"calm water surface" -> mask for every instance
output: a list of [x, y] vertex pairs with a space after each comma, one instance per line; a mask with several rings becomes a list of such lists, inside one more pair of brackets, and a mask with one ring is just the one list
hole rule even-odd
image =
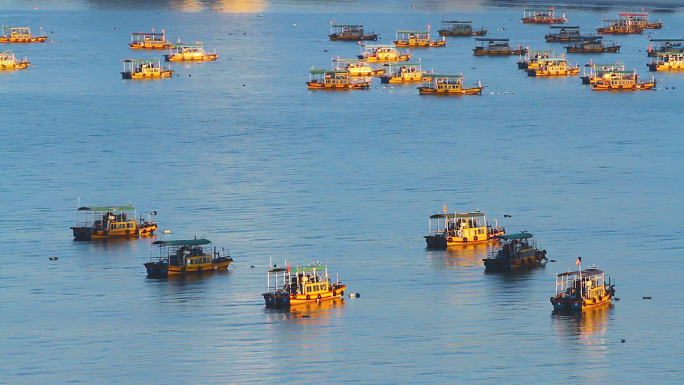
[[[4, 25], [44, 26], [53, 43], [4, 46], [29, 59], [37, 68], [1, 73], [0, 230], [5, 250], [0, 271], [0, 383], [315, 383], [532, 383], [566, 381], [588, 383], [679, 383], [684, 376], [679, 331], [684, 327], [680, 275], [683, 265], [681, 122], [683, 74], [656, 73], [660, 88], [654, 92], [594, 93], [576, 78], [551, 79], [529, 78], [516, 68], [517, 57], [473, 57], [473, 38], [450, 38], [445, 49], [412, 50], [425, 69], [465, 75], [466, 80], [488, 85], [483, 96], [446, 98], [419, 96], [415, 85], [384, 87], [376, 80], [366, 92], [318, 92], [306, 90], [309, 68], [329, 67], [331, 57], [352, 58], [360, 51], [356, 43], [328, 42], [329, 22], [362, 23], [389, 42], [397, 29], [437, 29], [443, 17], [458, 17], [488, 27], [492, 36], [510, 37], [512, 44], [562, 51], [562, 44], [543, 43], [546, 26], [520, 24], [521, 4], [489, 2], [399, 2], [389, 5], [372, 2], [156, 1], [138, 9], [138, 2], [69, 1], [3, 2], [0, 20]], [[216, 246], [229, 248], [235, 261], [227, 272], [166, 280], [146, 279], [144, 267], [153, 240], [74, 242], [70, 233], [79, 194], [83, 205], [134, 204], [143, 214], [157, 209], [165, 239], [207, 236]], [[541, 268], [505, 274], [485, 274], [481, 261], [490, 249], [483, 245], [439, 251], [425, 250], [427, 218], [445, 204], [450, 212], [480, 209], [511, 231], [529, 230], [555, 262]], [[261, 298], [270, 258], [275, 263], [305, 264], [321, 259], [360, 297], [284, 312], [265, 309]], [[162, 52], [128, 50], [131, 31], [165, 30], [170, 39], [198, 40], [221, 55], [217, 62], [172, 65], [178, 77], [157, 81], [121, 81], [121, 59], [161, 57]], [[551, 314], [554, 274], [572, 268], [577, 256], [604, 269], [617, 283], [618, 303], [580, 317]], [[679, 9], [658, 8], [651, 15], [664, 19], [666, 29], [621, 37], [622, 53], [567, 56], [574, 63], [622, 61], [648, 78], [645, 50], [650, 38], [682, 36], [684, 16]], [[559, 5], [555, 7], [588, 31], [625, 7]]]

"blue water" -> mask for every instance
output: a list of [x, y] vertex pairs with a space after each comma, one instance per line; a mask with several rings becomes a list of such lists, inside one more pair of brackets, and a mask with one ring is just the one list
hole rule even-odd
[[[359, 52], [358, 44], [327, 41], [330, 22], [361, 23], [381, 34], [381, 43], [391, 41], [397, 29], [439, 28], [441, 17], [467, 19], [514, 44], [561, 51], [563, 44], [543, 42], [547, 26], [523, 25], [520, 3], [440, 2], [377, 4], [373, 2], [166, 1], [136, 2], [61, 1], [3, 2], [0, 24], [43, 27], [52, 43], [2, 46], [28, 58], [36, 68], [0, 73], [0, 213], [0, 235], [5, 251], [0, 270], [0, 384], [75, 383], [531, 383], [566, 381], [588, 383], [680, 383], [683, 376], [679, 332], [684, 325], [679, 277], [683, 264], [681, 99], [684, 73], [657, 73], [657, 92], [594, 92], [575, 77], [557, 79], [529, 78], [516, 68], [517, 57], [473, 57], [473, 38], [450, 38], [445, 49], [411, 50], [427, 70], [456, 74], [488, 86], [481, 97], [419, 97], [415, 85], [383, 87], [376, 78], [370, 91], [320, 92], [306, 90], [309, 68], [329, 67], [331, 57], [352, 58]], [[492, 247], [483, 245], [435, 251], [424, 248], [428, 217], [446, 204], [450, 212], [480, 209], [510, 231], [529, 230], [555, 263], [535, 269], [505, 274], [485, 274], [481, 260]], [[294, 265], [324, 260], [359, 297], [285, 312], [264, 309], [267, 266], [287, 260]], [[166, 280], [146, 279], [144, 267], [153, 239], [180, 239], [206, 236], [235, 259], [228, 272]], [[131, 31], [165, 30], [171, 40], [200, 41], [221, 55], [217, 62], [172, 65], [178, 77], [155, 81], [123, 81], [121, 59], [161, 58], [162, 52], [128, 50]], [[173, 234], [130, 241], [74, 242], [71, 235], [79, 194], [83, 205], [134, 204], [142, 214], [157, 210], [160, 228]], [[548, 299], [553, 293], [554, 274], [572, 269], [578, 256], [615, 278], [618, 300], [611, 307], [579, 316], [554, 315]], [[618, 36], [623, 50], [619, 54], [567, 55], [572, 63], [621, 61], [647, 78], [647, 39], [683, 35], [684, 16], [678, 8], [647, 9], [667, 27], [637, 36]], [[629, 7], [555, 5], [588, 32], [604, 18]]]

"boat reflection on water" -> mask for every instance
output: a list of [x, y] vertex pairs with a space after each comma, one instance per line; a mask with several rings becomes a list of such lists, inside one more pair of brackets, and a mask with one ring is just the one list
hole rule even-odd
[[326, 322], [330, 318], [339, 314], [341, 310], [345, 305], [345, 301], [342, 297], [329, 300], [303, 304], [281, 309], [282, 308], [264, 308], [265, 313], [269, 322], [288, 320], [294, 321], [294, 323]]
[[590, 350], [593, 352], [598, 353], [608, 359], [608, 353], [606, 345], [608, 342], [607, 337], [610, 320], [612, 319], [613, 307], [611, 303], [600, 307], [588, 309], [581, 311], [553, 310], [551, 314], [555, 328], [559, 336], [565, 339], [571, 340], [575, 340], [579, 339], [580, 344], [595, 347]]
[[447, 249], [438, 250], [430, 249], [426, 249], [426, 255], [433, 263], [442, 267], [482, 266], [482, 259], [487, 257], [487, 255], [498, 247], [495, 243], [470, 243], [468, 244], [461, 244], [452, 246]]

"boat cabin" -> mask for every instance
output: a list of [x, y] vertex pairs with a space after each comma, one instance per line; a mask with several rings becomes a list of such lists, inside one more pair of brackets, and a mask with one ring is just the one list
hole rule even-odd
[[473, 50], [475, 55], [507, 55], [514, 54], [518, 55], [526, 53], [528, 50], [519, 46], [517, 49], [512, 49], [509, 45], [509, 38], [492, 38], [476, 37], [476, 46]]
[[137, 218], [137, 212], [135, 207], [130, 206], [92, 206], [80, 207], [77, 211], [77, 221], [76, 226], [72, 227], [74, 237], [78, 239], [88, 239], [102, 237], [129, 237], [143, 235], [152, 235], [157, 228], [157, 223], [150, 218], [157, 215], [156, 210], [148, 214], [148, 218], [146, 221], [143, 217]]
[[396, 46], [394, 45], [372, 44], [374, 45], [363, 45], [363, 51], [360, 55], [356, 55], [359, 59], [363, 59], [367, 61], [374, 62], [382, 61], [386, 62], [397, 61], [408, 61], [412, 55], [408, 53], [408, 49], [403, 53], [397, 50]]
[[499, 240], [500, 244], [499, 248], [490, 253], [488, 258], [484, 259], [484, 264], [487, 270], [508, 270], [515, 267], [530, 266], [537, 265], [546, 259], [546, 251], [538, 249], [536, 241], [532, 239], [533, 235], [527, 232], [521, 232], [521, 233], [498, 235], [493, 238]]
[[169, 48], [171, 44], [166, 40], [164, 30], [160, 33], [150, 32], [152, 33], [142, 32], [133, 32], [131, 35], [131, 42], [129, 45], [131, 49], [165, 49]]
[[215, 52], [206, 52], [203, 47], [202, 43], [198, 42], [194, 44], [186, 44], [180, 43], [171, 45], [169, 49], [169, 54], [165, 55], [165, 61], [212, 61], [217, 60], [219, 55]]
[[423, 73], [421, 63], [400, 63], [396, 64], [388, 64], [388, 74], [381, 77], [381, 83], [403, 83], [418, 82], [422, 81]]
[[641, 24], [636, 23], [629, 19], [604, 19], [602, 22], [602, 26], [596, 29], [598, 33], [603, 34], [636, 34], [641, 33], [646, 29]]
[[[648, 48], [648, 57], [655, 57], [658, 53], [671, 52], [677, 53], [684, 52], [684, 39], [650, 39], [651, 43]], [[655, 43], [655, 46], [652, 44]]]
[[650, 22], [648, 13], [618, 13], [618, 20], [628, 20], [638, 26], [644, 29], [662, 29], [663, 25], [662, 21]]
[[612, 41], [608, 41], [604, 42], [602, 36], [578, 36], [577, 40], [570, 43], [565, 47], [567, 53], [583, 53], [606, 52], [619, 52], [621, 47]]
[[324, 89], [339, 90], [362, 89], [366, 90], [370, 88], [370, 80], [366, 78], [353, 79], [347, 70], [331, 69], [312, 69], [310, 72], [310, 81], [306, 83], [309, 89]]
[[444, 47], [446, 43], [443, 36], [441, 40], [430, 41], [430, 31], [417, 31], [399, 30], [396, 35], [396, 39], [393, 43], [398, 47]]
[[552, 25], [551, 25], [549, 27], [549, 33], [545, 36], [546, 42], [566, 42], [576, 40], [575, 36], [576, 37], [581, 35], [579, 26]]
[[47, 40], [47, 36], [42, 33], [42, 26], [40, 35], [31, 35], [30, 27], [6, 27], [2, 26], [3, 33], [0, 37], [0, 42], [20, 43], [35, 42], [43, 42]]
[[657, 83], [653, 78], [649, 80], [639, 80], [640, 76], [633, 70], [631, 71], [615, 71], [601, 72], [599, 77], [593, 85], [593, 90], [651, 90], [656, 89]]
[[555, 12], [554, 7], [550, 7], [545, 9], [538, 9], [524, 8], [524, 13], [522, 19], [523, 23], [553, 24], [562, 23], [568, 20], [564, 13], [560, 18], [555, 17]]
[[518, 66], [518, 69], [523, 69], [525, 70], [535, 68], [539, 66], [539, 59], [544, 59], [549, 58], [553, 56], [554, 52], [549, 50], [544, 51], [530, 50], [532, 51], [527, 51], [524, 55], [520, 55], [520, 61], [517, 62]]
[[665, 71], [672, 70], [679, 71], [684, 70], [684, 52], [661, 52], [656, 55], [655, 60], [651, 61], [647, 66], [649, 67], [649, 71]]
[[377, 40], [379, 34], [372, 33], [367, 35], [365, 34], [363, 25], [334, 24], [331, 24], [331, 33], [329, 36], [330, 40], [347, 40], [351, 41], [366, 40]]
[[150, 79], [171, 77], [174, 71], [166, 67], [162, 67], [158, 59], [152, 60], [135, 60], [129, 59], [123, 61], [123, 70], [121, 73], [123, 79]]
[[569, 64], [564, 57], [552, 57], [554, 58], [538, 59], [538, 66], [535, 68], [527, 70], [527, 75], [532, 77], [541, 76], [570, 76], [578, 74], [580, 70], [579, 67]]
[[9, 51], [0, 52], [0, 69], [3, 70], [21, 69], [25, 69], [29, 67], [30, 63], [26, 58], [20, 59], [22, 60], [17, 60], [13, 52], [8, 50]]
[[473, 32], [472, 25], [472, 21], [444, 21], [443, 19], [441, 28], [438, 32], [440, 36], [472, 36]]
[[590, 68], [588, 73], [585, 69], [583, 76], [581, 77], [582, 81], [582, 84], [592, 84], [596, 82], [601, 77], [602, 79], [603, 73], [617, 71], [623, 71], [625, 67], [623, 63], [617, 62], [619, 63], [603, 64], [591, 64]]
[[333, 65], [335, 70], [344, 70], [348, 72], [349, 76], [361, 76], [365, 77], [372, 76], [381, 76], [386, 73], [386, 69], [375, 69], [369, 64], [365, 60], [359, 59], [333, 59]]
[[171, 240], [167, 241], [161, 240], [151, 243], [153, 245], [150, 257], [150, 262], [144, 264], [147, 269], [148, 276], [155, 277], [164, 277], [188, 273], [201, 273], [206, 271], [219, 270], [225, 270], [233, 260], [229, 255], [228, 251], [223, 248], [220, 250], [212, 246], [211, 242], [207, 239], [192, 239], [188, 240]]

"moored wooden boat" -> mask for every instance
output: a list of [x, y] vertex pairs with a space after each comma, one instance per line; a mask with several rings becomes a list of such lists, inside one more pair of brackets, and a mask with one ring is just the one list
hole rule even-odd
[[190, 274], [196, 274], [211, 271], [226, 270], [233, 260], [225, 249], [218, 250], [215, 246], [212, 250], [211, 240], [203, 239], [192, 239], [188, 240], [182, 240], [156, 241], [152, 243], [153, 247], [150, 258], [150, 262], [144, 264], [147, 271], [148, 277], [155, 277], [160, 278], [179, 275]]
[[279, 267], [275, 264], [267, 273], [267, 292], [263, 294], [266, 306], [270, 308], [285, 308], [343, 297], [347, 286], [339, 281], [339, 274], [334, 282], [329, 276], [327, 266], [319, 263], [300, 267], [298, 266], [291, 269], [288, 262], [287, 267]]
[[582, 77], [581, 75], [582, 84], [593, 84], [599, 80], [603, 78], [603, 74], [607, 72], [618, 71], [623, 71], [625, 67], [624, 64], [617, 62], [619, 63], [603, 64], [590, 64], [589, 67], [590, 68], [589, 73], [585, 70]]
[[518, 69], [524, 69], [524, 70], [536, 68], [539, 66], [539, 59], [544, 59], [552, 57], [554, 52], [549, 50], [547, 51], [539, 51], [531, 50], [520, 56], [520, 61], [517, 61]]
[[24, 43], [45, 42], [49, 36], [42, 34], [42, 26], [40, 35], [32, 35], [29, 27], [6, 27], [2, 26], [3, 33], [0, 37], [0, 43]]
[[441, 40], [430, 40], [430, 31], [418, 31], [398, 30], [396, 36], [396, 40], [393, 42], [397, 48], [408, 48], [406, 47], [415, 48], [440, 47], [445, 47], [446, 41], [443, 36]]
[[377, 69], [373, 68], [370, 64], [361, 59], [333, 59], [334, 69], [339, 70], [346, 70], [351, 77], [379, 77], [385, 74], [386, 72], [385, 68]]
[[163, 29], [161, 33], [150, 32], [152, 33], [142, 32], [133, 32], [131, 35], [131, 42], [129, 45], [130, 49], [143, 49], [160, 50], [167, 49], [171, 47], [171, 43], [166, 40], [164, 31]]
[[148, 79], [155, 79], [172, 77], [174, 71], [167, 67], [161, 67], [160, 61], [158, 59], [152, 60], [136, 60], [128, 59], [123, 61], [123, 71], [121, 74], [123, 79], [131, 79], [135, 80]]
[[440, 36], [482, 36], [486, 35], [487, 31], [483, 26], [480, 30], [473, 30], [472, 25], [472, 21], [443, 20], [442, 25], [438, 32]]
[[424, 95], [481, 95], [484, 88], [479, 80], [477, 84], [467, 85], [463, 83], [463, 75], [430, 74], [422, 74], [423, 83], [422, 86], [418, 88], [419, 94]]
[[618, 13], [618, 20], [628, 20], [633, 23], [644, 29], [662, 29], [663, 26], [663, 22], [659, 20], [653, 21], [649, 21], [649, 13]]
[[573, 41], [576, 37], [581, 35], [580, 28], [579, 26], [565, 26], [567, 25], [549, 25], [549, 33], [545, 36], [546, 42], [566, 42]]
[[649, 80], [640, 80], [640, 76], [635, 71], [609, 71], [600, 73], [603, 76], [593, 83], [593, 90], [655, 90], [657, 85], [656, 79], [652, 78]]
[[331, 33], [332, 34], [328, 35], [330, 40], [354, 41], [371, 40], [377, 40], [379, 34], [375, 34], [374, 32], [370, 34], [365, 34], [363, 25], [334, 24], [331, 24]]
[[429, 226], [428, 235], [424, 236], [428, 248], [439, 249], [443, 249], [450, 246], [474, 243], [483, 243], [497, 240], [496, 236], [505, 235], [505, 229], [497, 224], [493, 227], [487, 222], [485, 214], [480, 212], [460, 213], [446, 213], [446, 207], [445, 212], [431, 215], [429, 219]]
[[180, 43], [171, 45], [169, 49], [169, 54], [164, 55], [165, 61], [176, 62], [192, 62], [215, 61], [219, 56], [215, 51], [211, 52], [206, 52], [203, 47], [202, 43], [198, 42], [194, 44], [186, 44]]
[[[651, 43], [647, 49], [648, 57], [655, 57], [659, 53], [671, 52], [675, 53], [679, 53], [684, 52], [684, 39], [679, 38], [675, 39], [650, 39]], [[653, 43], [656, 43], [654, 48]]]
[[643, 26], [628, 19], [604, 19], [602, 22], [602, 26], [597, 28], [596, 29], [599, 34], [637, 34], [641, 33], [646, 29]]
[[565, 47], [568, 54], [569, 53], [585, 53], [608, 52], [619, 52], [621, 46], [612, 41], [606, 43], [602, 42], [603, 36], [580, 36], [578, 40], [570, 43]]
[[537, 9], [525, 7], [523, 16], [522, 21], [524, 23], [547, 24], [556, 24], [566, 22], [567, 18], [564, 13], [561, 17], [556, 17], [554, 7], [544, 8], [537, 8]]
[[649, 71], [680, 71], [684, 70], [684, 52], [663, 52], [657, 54], [654, 60], [647, 64]]
[[579, 271], [570, 271], [556, 275], [555, 295], [549, 299], [555, 310], [584, 310], [606, 305], [610, 304], [615, 293], [614, 284], [611, 284], [610, 277], [606, 283], [604, 272], [595, 266], [591, 266], [583, 271], [581, 268], [581, 256], [576, 263], [579, 267]]
[[476, 46], [473, 50], [475, 56], [492, 55], [496, 56], [499, 55], [518, 55], [526, 53], [529, 49], [523, 48], [519, 45], [517, 49], [514, 49], [509, 46], [509, 38], [490, 38], [476, 37]]
[[306, 83], [309, 89], [338, 90], [353, 90], [355, 89], [366, 90], [370, 89], [370, 82], [369, 78], [355, 79], [349, 76], [349, 73], [345, 70], [337, 70], [333, 69], [329, 70], [325, 69], [312, 69], [310, 72], [310, 81]]
[[543, 77], [566, 76], [572, 76], [576, 75], [580, 72], [580, 68], [578, 66], [574, 66], [568, 63], [566, 59], [562, 57], [555, 57], [557, 58], [538, 59], [539, 66], [535, 68], [527, 70], [527, 75], [533, 77]]
[[370, 62], [385, 62], [408, 61], [412, 55], [409, 53], [408, 49], [404, 52], [398, 51], [395, 45], [390, 45], [375, 44], [371, 45], [365, 45], [364, 50], [361, 54], [357, 55], [358, 58]]
[[71, 227], [74, 238], [78, 239], [87, 240], [95, 238], [118, 238], [137, 237], [143, 235], [153, 235], [157, 228], [157, 222], [150, 218], [157, 215], [156, 211], [149, 213], [147, 221], [141, 216], [138, 220], [136, 208], [129, 205], [127, 206], [88, 206], [80, 207], [77, 211], [77, 226]]
[[537, 266], [547, 260], [546, 251], [538, 248], [535, 240], [532, 240], [533, 234], [526, 232], [521, 233], [498, 235], [493, 237], [501, 242], [500, 247], [491, 253], [487, 258], [483, 259], [486, 270], [495, 271], [501, 271], [510, 270], [513, 268]]
[[418, 82], [422, 81], [424, 74], [420, 63], [399, 63], [395, 64], [388, 64], [389, 72], [381, 77], [381, 83], [405, 83]]
[[0, 52], [0, 70], [26, 69], [30, 66], [30, 62], [25, 58], [17, 60], [13, 52], [8, 50], [9, 51]]

